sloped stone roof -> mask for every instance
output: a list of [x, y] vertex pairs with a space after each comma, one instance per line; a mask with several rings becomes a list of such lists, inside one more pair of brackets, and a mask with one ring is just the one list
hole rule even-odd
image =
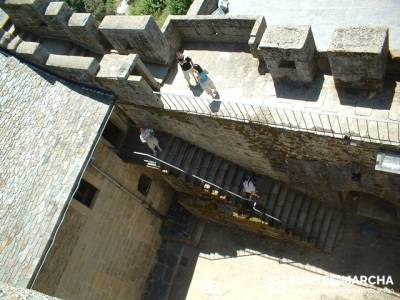
[[106, 120], [110, 114], [114, 96], [104, 92], [83, 87], [62, 80], [46, 72], [39, 70], [0, 51], [0, 232], [0, 281], [19, 287], [28, 287], [41, 262], [59, 222], [75, 190], [77, 184]]

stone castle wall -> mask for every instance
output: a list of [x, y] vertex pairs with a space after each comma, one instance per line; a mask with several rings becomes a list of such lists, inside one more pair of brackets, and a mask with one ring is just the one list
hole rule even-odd
[[[377, 153], [381, 150], [396, 150], [398, 147], [371, 143], [360, 143], [353, 146], [344, 140], [304, 132], [285, 130], [259, 125], [185, 114], [157, 109], [144, 109], [126, 104], [123, 108], [129, 116], [140, 124], [170, 133], [184, 139], [224, 158], [235, 162], [246, 168], [288, 183], [295, 188], [320, 200], [335, 205], [339, 205], [339, 191], [359, 191], [372, 194], [385, 199], [398, 206], [400, 205], [400, 191], [398, 183], [400, 179], [400, 175], [385, 173], [374, 170]], [[352, 180], [352, 173], [356, 171], [361, 168], [361, 180], [357, 181]]]
[[[165, 214], [169, 206], [169, 202], [173, 194], [173, 190], [165, 183], [140, 167], [122, 162], [110, 149], [106, 141], [102, 139], [95, 151], [92, 162], [84, 174], [83, 179], [95, 186], [98, 190], [93, 207], [89, 208], [74, 200], [70, 207], [45, 263], [38, 276], [33, 288], [43, 293], [66, 299], [140, 299], [143, 291], [145, 282], [156, 258], [156, 252], [161, 242], [159, 231], [161, 224], [161, 218], [145, 208], [150, 206], [161, 214]], [[139, 177], [145, 172], [153, 179], [147, 198], [137, 191]]]
[[[268, 20], [260, 16], [225, 16], [203, 15], [210, 12], [210, 8], [203, 7], [213, 7], [217, 4], [212, 1], [195, 2], [186, 16], [169, 16], [161, 30], [151, 16], [106, 16], [99, 25], [90, 14], [72, 13], [71, 9], [63, 2], [48, 2], [48, 0], [39, 0], [32, 4], [22, 4], [16, 1], [9, 0], [0, 5], [9, 15], [0, 15], [0, 46], [18, 54], [31, 61], [42, 65], [63, 76], [76, 81], [101, 85], [96, 78], [103, 55], [109, 53], [112, 48], [122, 55], [136, 53], [142, 61], [168, 65], [174, 60], [175, 52], [184, 42], [189, 41], [220, 43], [248, 43], [249, 49], [255, 57], [263, 59], [262, 51], [258, 47], [264, 34], [268, 27]], [[316, 52], [314, 59], [320, 71], [326, 74], [331, 74], [332, 70], [350, 80], [355, 77], [350, 74], [342, 74], [343, 62], [329, 58], [338, 53], [322, 52]], [[389, 57], [383, 45], [383, 53], [376, 53], [384, 63], [381, 73], [378, 77], [385, 75], [398, 79], [400, 71], [398, 50], [391, 48]], [[76, 45], [84, 50], [66, 51], [60, 55], [60, 49], [55, 50], [41, 40], [49, 38], [63, 40], [69, 42], [65, 47]], [[352, 53], [352, 47], [340, 49], [340, 53], [349, 57], [345, 61], [359, 60], [359, 54]], [[355, 43], [365, 44], [367, 40], [375, 40], [375, 31], [367, 29], [363, 35], [364, 40], [355, 40]], [[54, 64], [54, 54], [70, 57], [70, 58], [55, 57], [58, 63]], [[83, 57], [90, 57], [93, 61], [88, 63], [88, 58]], [[371, 70], [367, 70], [362, 73], [369, 74]], [[353, 38], [349, 35], [348, 40], [352, 42]], [[360, 63], [360, 67], [367, 64]]]
[[[324, 200], [336, 201], [338, 191], [357, 190], [373, 194], [393, 202], [399, 202], [399, 191], [396, 185], [397, 175], [374, 172], [374, 164], [378, 150], [393, 148], [371, 143], [362, 143], [357, 146], [352, 146], [342, 140], [303, 133], [195, 116], [152, 109], [151, 107], [163, 108], [161, 101], [153, 92], [158, 90], [143, 62], [155, 61], [167, 65], [172, 62], [175, 51], [187, 41], [210, 43], [247, 43], [252, 55], [279, 69], [282, 61], [293, 60], [296, 69], [304, 67], [308, 62], [313, 68], [316, 64], [320, 72], [333, 75], [346, 86], [360, 86], [365, 82], [367, 89], [380, 85], [384, 76], [398, 79], [400, 68], [398, 50], [388, 48], [387, 37], [390, 32], [386, 29], [367, 28], [344, 30], [338, 29], [328, 52], [315, 52], [304, 61], [303, 49], [297, 39], [290, 39], [289, 31], [297, 28], [281, 27], [281, 35], [274, 35], [265, 17], [231, 16], [204, 16], [200, 15], [170, 16], [160, 30], [152, 18], [140, 16], [107, 16], [96, 29], [86, 30], [106, 49], [114, 48], [116, 53], [96, 55], [95, 49], [88, 48], [91, 52], [85, 56], [72, 56], [56, 57], [39, 41], [27, 45], [22, 36], [18, 39], [18, 30], [24, 31], [28, 25], [22, 22], [20, 13], [10, 1], [1, 5], [12, 19], [3, 23], [3, 35], [0, 41], [2, 46], [32, 61], [41, 61], [43, 65], [70, 79], [95, 84], [113, 91], [118, 97], [118, 103], [129, 111], [131, 118], [141, 123], [177, 135], [228, 159], [239, 161], [243, 166], [292, 184], [301, 190]], [[31, 19], [46, 22], [46, 10], [33, 9]], [[352, 170], [360, 168], [362, 174], [360, 183], [351, 179]], [[313, 48], [312, 28], [308, 28], [306, 42]], [[15, 33], [7, 23], [17, 19]], [[201, 13], [203, 3], [193, 8], [197, 15]], [[276, 50], [273, 58], [265, 54], [272, 49]], [[352, 68], [346, 68], [346, 64], [357, 66], [353, 75]], [[290, 68], [284, 72], [285, 77], [294, 70]], [[40, 0], [41, 6], [46, 6], [44, 0]], [[235, 152], [227, 149], [242, 149]], [[31, 13], [24, 9], [26, 15]]]

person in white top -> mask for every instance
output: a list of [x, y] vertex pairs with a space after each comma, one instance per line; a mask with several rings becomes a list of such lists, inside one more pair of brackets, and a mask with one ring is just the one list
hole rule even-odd
[[251, 201], [253, 197], [258, 198], [260, 197], [257, 192], [256, 189], [255, 181], [251, 176], [247, 176], [245, 180], [243, 182], [243, 190], [247, 198], [249, 198]]
[[157, 138], [155, 137], [154, 130], [149, 128], [140, 128], [140, 139], [142, 143], [147, 143], [148, 147], [153, 151], [154, 156], [157, 156], [157, 150], [158, 148], [159, 152], [162, 152], [162, 150], [160, 146], [159, 147], [159, 142]]

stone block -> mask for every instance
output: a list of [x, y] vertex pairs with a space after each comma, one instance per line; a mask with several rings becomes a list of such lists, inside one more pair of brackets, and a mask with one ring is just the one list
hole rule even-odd
[[253, 57], [257, 58], [261, 58], [261, 56], [257, 49], [258, 49], [258, 46], [267, 27], [266, 21], [264, 17], [258, 17], [256, 21], [250, 34], [250, 38], [248, 42], [249, 47]]
[[278, 81], [285, 80], [301, 83], [311, 83], [315, 77], [316, 67], [315, 55], [316, 49], [312, 33], [310, 26], [291, 26], [289, 27], [275, 26], [266, 29], [259, 45], [258, 50], [260, 54], [266, 62], [269, 70], [273, 79]]
[[46, 66], [53, 71], [58, 74], [69, 79], [79, 82], [84, 82], [89, 83], [94, 82], [95, 75], [99, 69], [99, 63], [94, 57], [71, 56], [50, 54], [46, 62]]
[[44, 18], [48, 26], [49, 30], [60, 36], [64, 35], [64, 39], [66, 38], [66, 34], [69, 38], [70, 32], [69, 34], [68, 22], [73, 12], [65, 2], [51, 2], [48, 6], [45, 12]]
[[[96, 77], [97, 81], [103, 86], [113, 91], [117, 95], [119, 100], [125, 102], [130, 102], [139, 105], [162, 107], [162, 104], [158, 96], [153, 93], [152, 83], [147, 79], [146, 81], [147, 74], [143, 71], [145, 67], [137, 54], [123, 55], [113, 53], [102, 56], [103, 58], [100, 63], [100, 70]], [[135, 74], [137, 69], [142, 74], [138, 75]]]
[[16, 26], [29, 31], [33, 28], [37, 27], [46, 26], [44, 22], [44, 14], [47, 7], [51, 0], [5, 0], [0, 2], [0, 7], [8, 14], [12, 21]]
[[70, 18], [68, 22], [68, 26], [72, 37], [74, 42], [86, 48], [95, 53], [102, 54], [106, 53], [108, 46], [102, 37], [98, 29], [94, 16], [88, 13], [73, 13]]
[[115, 50], [122, 54], [137, 53], [143, 61], [153, 63], [168, 64], [174, 56], [168, 42], [162, 33], [160, 29], [151, 16], [106, 16], [100, 24], [99, 29]]
[[336, 86], [340, 87], [371, 90], [380, 90], [383, 86], [383, 81], [386, 71], [386, 66], [388, 58], [388, 29], [383, 27], [351, 27], [337, 29], [334, 33], [328, 52], [328, 56], [330, 65]]
[[32, 42], [27, 42], [25, 41], [20, 43], [20, 44], [17, 48], [16, 52], [23, 57], [28, 60], [34, 63], [43, 65], [44, 63], [45, 65], [47, 58], [48, 60], [49, 53], [40, 43]]

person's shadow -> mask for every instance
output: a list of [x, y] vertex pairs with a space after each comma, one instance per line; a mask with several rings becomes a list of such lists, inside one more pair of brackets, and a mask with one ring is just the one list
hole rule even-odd
[[191, 86], [189, 87], [195, 97], [197, 97], [201, 96], [201, 95], [203, 92], [203, 90], [199, 84], [195, 86]]
[[212, 113], [216, 113], [219, 112], [221, 104], [221, 101], [216, 99], [220, 99], [220, 96], [218, 92], [217, 94], [213, 99], [213, 100], [209, 105], [209, 107]]

